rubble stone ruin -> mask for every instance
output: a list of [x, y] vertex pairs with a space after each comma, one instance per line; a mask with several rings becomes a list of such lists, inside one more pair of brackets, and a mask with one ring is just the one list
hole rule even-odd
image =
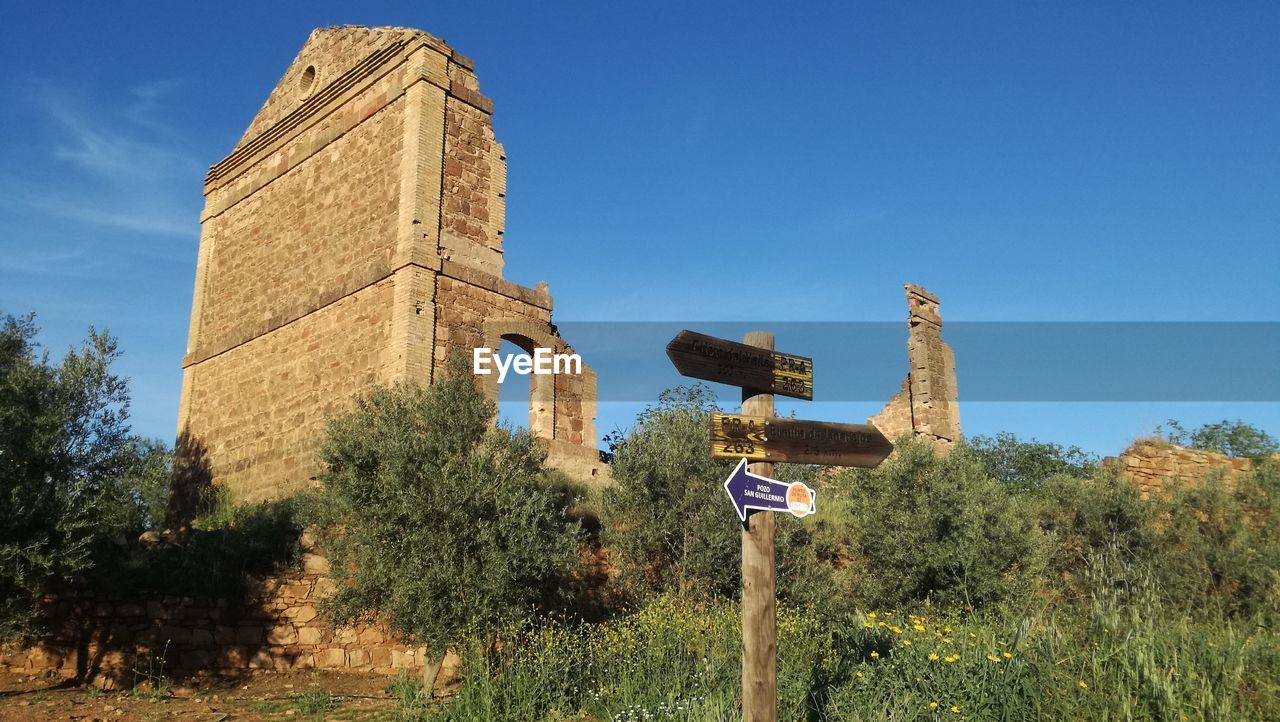
[[909, 371], [900, 391], [890, 399], [880, 413], [867, 420], [893, 441], [907, 434], [912, 434], [926, 438], [938, 448], [945, 448], [960, 438], [961, 431], [954, 354], [952, 350], [941, 338], [942, 322], [938, 298], [919, 286], [905, 284], [908, 307], [908, 351]]
[[[213, 483], [227, 485], [239, 499], [267, 499], [304, 488], [315, 475], [315, 443], [328, 416], [348, 408], [354, 396], [372, 385], [406, 379], [427, 383], [440, 372], [451, 349], [499, 348], [503, 338], [530, 352], [535, 346], [573, 353], [551, 323], [552, 299], [544, 283], [528, 289], [503, 278], [506, 162], [490, 122], [494, 104], [480, 93], [472, 61], [423, 31], [400, 28], [334, 27], [314, 30], [231, 153], [207, 172], [196, 280], [179, 415], [180, 445], [201, 450]], [[596, 376], [585, 364], [581, 375], [531, 376], [530, 428], [549, 445], [549, 463], [581, 476], [593, 476], [600, 466], [594, 438]], [[496, 378], [488, 375], [485, 392], [496, 400]]]

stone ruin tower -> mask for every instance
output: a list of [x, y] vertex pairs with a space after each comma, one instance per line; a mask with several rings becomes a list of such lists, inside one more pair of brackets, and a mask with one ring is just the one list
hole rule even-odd
[[[239, 499], [271, 499], [306, 487], [316, 475], [315, 443], [329, 415], [348, 409], [354, 396], [372, 385], [406, 379], [428, 382], [440, 373], [450, 349], [495, 348], [504, 338], [529, 351], [537, 346], [572, 353], [551, 322], [552, 300], [545, 283], [531, 289], [503, 279], [506, 162], [491, 124], [492, 101], [480, 93], [472, 61], [423, 31], [400, 28], [333, 27], [314, 30], [229, 155], [211, 168], [205, 180], [198, 262], [179, 413], [180, 455], [197, 456], [214, 483], [227, 485]], [[581, 375], [531, 376], [530, 429], [549, 445], [549, 462], [580, 476], [594, 476], [600, 467], [595, 444], [595, 375], [585, 364]], [[488, 375], [484, 391], [496, 400], [496, 377]]]
[[938, 298], [919, 286], [905, 284], [908, 307], [908, 347], [909, 371], [900, 391], [890, 399], [878, 415], [867, 420], [893, 441], [908, 433], [921, 436], [944, 448], [959, 439], [961, 432], [954, 355], [953, 351], [941, 338], [942, 322]]

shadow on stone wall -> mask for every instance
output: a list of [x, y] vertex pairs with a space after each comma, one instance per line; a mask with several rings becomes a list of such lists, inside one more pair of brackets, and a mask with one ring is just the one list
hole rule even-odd
[[208, 459], [208, 449], [201, 440], [193, 436], [187, 428], [178, 434], [175, 444], [169, 501], [163, 526], [168, 529], [182, 529], [188, 527], [203, 510], [213, 495], [212, 472]]

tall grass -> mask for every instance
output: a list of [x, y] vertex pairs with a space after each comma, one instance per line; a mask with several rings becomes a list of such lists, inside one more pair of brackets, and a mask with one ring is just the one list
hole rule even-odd
[[[893, 610], [871, 610], [833, 620], [796, 607], [779, 611], [779, 720], [1093, 719], [1180, 720], [1274, 719], [1280, 707], [1280, 638], [1271, 630], [1245, 623], [1167, 614], [1148, 575], [1104, 559], [1091, 572], [1109, 578], [1085, 609], [1015, 618], [939, 618]], [[464, 658], [463, 685], [455, 699], [422, 715], [452, 720], [739, 720], [739, 609], [731, 602], [698, 603], [662, 596], [634, 613], [595, 626], [556, 622], [509, 633], [489, 651], [474, 647]]]

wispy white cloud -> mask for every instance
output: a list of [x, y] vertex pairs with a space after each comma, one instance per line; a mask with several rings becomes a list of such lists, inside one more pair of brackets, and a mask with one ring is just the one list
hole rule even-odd
[[45, 250], [40, 248], [30, 249], [6, 249], [5, 253], [0, 253], [0, 271], [33, 275], [82, 276], [95, 269], [100, 264], [97, 260], [86, 256], [84, 247]]
[[[0, 173], [0, 207], [5, 227], [19, 231], [0, 241], [0, 269], [28, 273], [65, 272], [70, 267], [98, 263], [103, 256], [186, 261], [192, 249], [188, 244], [173, 245], [176, 238], [194, 242], [198, 236], [199, 184], [204, 172], [183, 133], [165, 121], [185, 84], [176, 80], [161, 80], [140, 84], [106, 102], [90, 102], [83, 93], [42, 83], [33, 84], [26, 96], [31, 105], [25, 109], [42, 127], [34, 128], [35, 149], [25, 149], [23, 163], [9, 163]], [[83, 229], [70, 238], [50, 239], [47, 227], [57, 222], [81, 225]]]

